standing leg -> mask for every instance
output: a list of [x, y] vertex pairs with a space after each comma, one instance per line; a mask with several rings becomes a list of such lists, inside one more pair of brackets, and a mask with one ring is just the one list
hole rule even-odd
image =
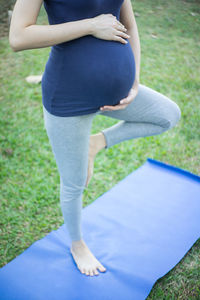
[[121, 121], [114, 125], [101, 131], [103, 133], [106, 140], [106, 144], [105, 148], [108, 148], [112, 146], [125, 140], [133, 139], [134, 138], [150, 136], [160, 134], [165, 131], [170, 129], [176, 125], [179, 120], [181, 116], [181, 111], [178, 105], [173, 101], [164, 95], [150, 88], [140, 84], [137, 96], [134, 99], [125, 109], [113, 111], [101, 111], [100, 114], [113, 118], [121, 120]]
[[82, 239], [81, 226], [82, 194], [84, 190], [84, 187], [87, 175], [87, 165], [88, 149], [90, 132], [92, 121], [92, 115], [88, 115], [71, 117], [62, 117], [53, 115], [46, 111], [43, 105], [43, 107], [45, 126], [47, 133], [60, 175], [60, 202], [65, 224], [70, 234], [71, 240], [78, 240]]
[[81, 225], [82, 205], [82, 196], [85, 186], [87, 176], [88, 160], [89, 140], [92, 122], [93, 118], [96, 114], [90, 114], [78, 116], [66, 117], [55, 116], [49, 113], [43, 106], [44, 123], [58, 169], [60, 177], [60, 202], [65, 224], [69, 233], [72, 242], [71, 253], [77, 265], [81, 272], [90, 275], [98, 274], [97, 267], [101, 271], [105, 271], [105, 269], [101, 263], [95, 258], [85, 243], [82, 237]]

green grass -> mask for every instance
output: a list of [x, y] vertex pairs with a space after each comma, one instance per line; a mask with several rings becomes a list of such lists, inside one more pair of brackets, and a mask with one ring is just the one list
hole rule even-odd
[[[105, 151], [100, 151], [96, 157], [95, 164], [95, 172], [90, 182], [88, 189], [84, 191], [83, 200], [83, 206], [88, 205], [130, 173], [142, 165], [148, 157], [168, 163], [200, 175], [200, 120], [199, 113], [200, 105], [199, 92], [200, 86], [199, 82], [200, 74], [199, 64], [200, 43], [199, 38], [200, 30], [200, 6], [198, 1], [182, 1], [147, 0], [133, 2], [133, 12], [140, 14], [136, 18], [139, 31], [141, 46], [141, 63], [140, 82], [168, 96], [178, 104], [182, 112], [181, 120], [174, 128], [160, 135], [125, 141], [110, 148]], [[0, 40], [0, 77], [1, 81], [0, 100], [0, 167], [1, 201], [0, 220], [1, 232], [0, 265], [3, 266], [21, 253], [35, 241], [64, 224], [59, 202], [59, 176], [43, 122], [41, 92], [41, 85], [29, 85], [25, 80], [25, 76], [42, 74], [51, 48], [32, 49], [27, 51], [13, 52], [10, 48], [7, 37]], [[147, 299], [199, 299], [200, 291], [200, 261], [200, 238], [179, 263], [162, 278], [157, 281]], [[104, 116], [96, 116], [93, 122], [92, 134], [97, 132], [118, 122], [118, 120], [110, 119]], [[43, 7], [36, 24], [47, 24], [47, 19]], [[153, 39], [152, 34], [158, 37]]]

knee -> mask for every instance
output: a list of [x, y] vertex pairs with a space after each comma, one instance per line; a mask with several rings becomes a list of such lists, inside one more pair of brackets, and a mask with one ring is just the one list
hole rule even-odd
[[86, 181], [85, 179], [79, 182], [80, 183], [74, 182], [68, 182], [66, 183], [60, 182], [60, 202], [62, 203], [66, 203], [71, 201], [75, 201], [81, 197], [84, 191], [85, 187], [85, 181]]
[[171, 108], [171, 112], [169, 120], [170, 126], [169, 124], [169, 129], [175, 126], [179, 121], [181, 117], [181, 111], [179, 106], [174, 102], [173, 103], [173, 104]]
[[170, 106], [165, 109], [164, 115], [165, 123], [163, 127], [166, 129], [164, 130], [168, 130], [174, 127], [179, 121], [181, 117], [181, 112], [180, 108], [175, 102], [171, 100], [170, 102]]

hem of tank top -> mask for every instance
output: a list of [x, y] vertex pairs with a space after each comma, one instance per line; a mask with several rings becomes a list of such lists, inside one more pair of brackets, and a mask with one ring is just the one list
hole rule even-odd
[[42, 104], [45, 109], [49, 114], [60, 117], [65, 117], [78, 116], [82, 115], [95, 114], [101, 113], [101, 110], [99, 109], [94, 109], [88, 110], [72, 113], [65, 113], [61, 114], [54, 111], [53, 112], [51, 108], [50, 111], [43, 105], [45, 104]]
[[95, 109], [95, 110], [82, 111], [80, 112], [65, 114], [65, 113], [61, 115], [62, 114], [58, 114], [55, 112], [51, 112], [51, 114], [52, 114], [59, 117], [72, 117], [84, 115], [93, 114], [97, 114], [101, 112], [99, 109]]

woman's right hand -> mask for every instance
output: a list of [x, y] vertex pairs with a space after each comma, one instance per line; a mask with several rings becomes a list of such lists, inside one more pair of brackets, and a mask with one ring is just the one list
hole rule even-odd
[[128, 43], [125, 39], [131, 37], [125, 33], [127, 30], [123, 24], [119, 21], [118, 21], [116, 17], [111, 14], [102, 14], [95, 17], [91, 18], [92, 24], [92, 34], [93, 36], [101, 39], [118, 41], [124, 44]]

